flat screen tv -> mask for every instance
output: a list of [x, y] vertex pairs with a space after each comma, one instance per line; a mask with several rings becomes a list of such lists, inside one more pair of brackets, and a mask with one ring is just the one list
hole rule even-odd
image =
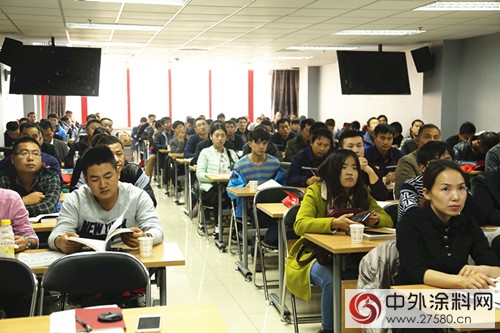
[[100, 62], [101, 64], [101, 49], [97, 48], [82, 48], [47, 46], [23, 46], [18, 57], [12, 66], [11, 70], [10, 93], [15, 94], [49, 95], [68, 96], [72, 95], [81, 96], [98, 96], [99, 92]]
[[383, 52], [353, 51], [337, 51], [342, 94], [364, 94], [368, 95], [387, 94], [411, 94], [408, 75], [406, 56], [404, 52]]

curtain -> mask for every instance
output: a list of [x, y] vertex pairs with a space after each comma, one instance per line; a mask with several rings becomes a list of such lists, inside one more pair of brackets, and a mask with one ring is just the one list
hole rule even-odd
[[299, 83], [299, 70], [274, 70], [272, 73], [272, 113], [281, 112], [282, 116], [288, 118], [292, 114], [298, 115]]
[[60, 119], [65, 114], [66, 108], [66, 96], [46, 96], [45, 99], [45, 115], [47, 116], [52, 113], [53, 113], [57, 114]]

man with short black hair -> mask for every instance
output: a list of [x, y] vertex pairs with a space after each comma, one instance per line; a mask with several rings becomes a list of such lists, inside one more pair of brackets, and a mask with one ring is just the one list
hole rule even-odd
[[226, 140], [232, 143], [233, 146], [235, 151], [237, 152], [242, 150], [245, 143], [240, 135], [236, 135], [235, 133], [236, 129], [237, 129], [236, 124], [233, 120], [227, 120], [224, 122], [227, 133], [227, 135]]
[[479, 135], [472, 136], [466, 141], [461, 142], [454, 146], [453, 148], [455, 156], [454, 161], [460, 164], [477, 164], [480, 162], [485, 160], [485, 156], [489, 149], [499, 143], [499, 137], [498, 133], [489, 131], [491, 132], [484, 132]]
[[108, 130], [110, 134], [113, 134], [113, 120], [109, 118], [102, 118], [100, 119], [101, 125], [102, 127]]
[[446, 143], [452, 150], [454, 146], [460, 142], [466, 141], [475, 134], [476, 130], [476, 128], [474, 124], [468, 121], [466, 121], [460, 126], [459, 131], [457, 135], [450, 136], [446, 141]]
[[372, 147], [365, 150], [365, 156], [371, 166], [378, 169], [383, 177], [386, 177], [386, 184], [389, 184], [395, 181], [395, 172], [397, 164], [400, 158], [405, 155], [398, 149], [393, 147], [392, 148], [393, 138], [395, 131], [390, 125], [384, 124], [380, 124], [375, 127], [374, 134], [374, 138], [375, 146]]
[[37, 121], [37, 115], [36, 113], [32, 111], [27, 114], [27, 119], [28, 117], [29, 122], [36, 123]]
[[87, 123], [85, 127], [85, 131], [86, 135], [85, 136], [81, 136], [79, 141], [72, 143], [69, 147], [70, 149], [66, 157], [65, 162], [65, 168], [74, 168], [74, 158], [77, 151], [79, 156], [83, 156], [88, 149], [92, 146], [92, 140], [94, 133], [95, 129], [102, 127], [100, 121], [96, 119], [92, 119]]
[[246, 143], [248, 140], [249, 131], [247, 128], [248, 121], [247, 120], [245, 117], [238, 117], [236, 121], [236, 124], [238, 128], [235, 134], [241, 136], [243, 142]]
[[62, 142], [67, 142], [67, 134], [65, 130], [63, 129], [59, 123], [59, 118], [56, 113], [52, 113], [47, 116], [48, 121], [52, 124], [54, 135], [57, 139], [64, 141]]
[[316, 171], [319, 166], [331, 152], [331, 148], [333, 145], [333, 135], [331, 131], [326, 128], [321, 128], [314, 131], [311, 136], [310, 145], [297, 153], [293, 156], [287, 176], [287, 185], [301, 187], [306, 187], [311, 185], [321, 179], [316, 175]]
[[15, 142], [19, 137], [20, 133], [19, 125], [17, 121], [8, 121], [6, 125], [6, 130], [4, 133], [4, 146], [7, 147], [12, 147]]
[[54, 132], [52, 123], [44, 119], [40, 120], [40, 126], [42, 130], [44, 142], [51, 145], [55, 148], [57, 157], [57, 158], [61, 164], [64, 161], [69, 151], [68, 145], [61, 140], [54, 137]]
[[104, 147], [89, 149], [82, 160], [84, 177], [86, 184], [77, 190], [68, 195], [63, 204], [56, 224], [49, 237], [48, 242], [50, 248], [65, 253], [74, 253], [82, 250], [83, 244], [69, 240], [69, 237], [82, 237], [98, 239], [105, 239], [110, 226], [123, 214], [123, 227], [132, 228], [132, 233], [120, 233], [121, 241], [126, 245], [136, 249], [139, 245], [138, 237], [152, 236], [155, 244], [162, 243], [164, 236], [163, 231], [152, 201], [146, 192], [131, 184], [119, 182], [120, 173], [115, 157], [109, 148]]
[[276, 124], [277, 128], [277, 132], [272, 135], [270, 141], [274, 143], [277, 147], [281, 154], [281, 157], [285, 156], [285, 152], [286, 146], [289, 141], [295, 137], [290, 130], [290, 124], [288, 118], [280, 118]]
[[209, 136], [209, 127], [205, 119], [206, 118], [198, 117], [194, 122], [194, 128], [196, 132], [195, 134], [190, 136], [186, 144], [184, 151], [184, 158], [190, 158], [194, 157], [196, 149], [196, 145], [200, 142], [207, 139]]
[[365, 147], [365, 151], [369, 148], [375, 145], [374, 138], [374, 132], [375, 128], [379, 123], [378, 119], [375, 117], [370, 117], [367, 122], [367, 130], [364, 136]]
[[22, 137], [14, 144], [10, 158], [11, 162], [14, 167], [5, 170], [0, 178], [0, 187], [16, 191], [21, 197], [31, 217], [43, 214], [55, 213], [57, 210], [61, 188], [61, 182], [59, 176], [54, 172], [42, 166], [42, 154], [40, 145], [38, 141], [30, 137]]
[[283, 160], [285, 162], [291, 162], [293, 156], [310, 145], [311, 134], [310, 130], [311, 126], [315, 123], [315, 119], [309, 118], [300, 122], [300, 134], [289, 141], [286, 146], [285, 153]]

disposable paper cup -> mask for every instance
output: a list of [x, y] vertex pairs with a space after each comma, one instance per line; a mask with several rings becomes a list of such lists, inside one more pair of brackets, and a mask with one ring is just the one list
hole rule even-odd
[[153, 237], [140, 237], [138, 238], [139, 242], [140, 256], [143, 257], [149, 257], [152, 255], [153, 241]]
[[364, 225], [360, 224], [350, 224], [350, 229], [351, 243], [354, 244], [361, 244], [363, 240], [363, 235]]
[[255, 191], [257, 190], [258, 185], [258, 181], [251, 181], [249, 182], [250, 186], [250, 190]]

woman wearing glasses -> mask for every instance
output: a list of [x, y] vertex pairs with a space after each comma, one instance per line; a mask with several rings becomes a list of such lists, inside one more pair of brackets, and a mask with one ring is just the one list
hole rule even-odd
[[315, 260], [301, 266], [296, 259], [300, 246], [307, 242], [303, 236], [306, 233], [316, 233], [333, 234], [338, 231], [343, 232], [349, 231], [349, 225], [357, 222], [352, 221], [353, 213], [342, 215], [336, 218], [325, 217], [328, 210], [346, 208], [358, 208], [363, 211], [370, 210], [371, 212], [364, 224], [371, 227], [392, 227], [393, 223], [390, 216], [378, 205], [359, 176], [360, 164], [357, 156], [353, 151], [343, 149], [332, 153], [318, 168], [317, 175], [321, 180], [308, 187], [308, 188], [297, 215], [293, 230], [302, 237], [293, 246], [287, 259], [286, 271], [287, 277], [287, 287], [293, 294], [308, 301], [311, 295], [310, 284], [320, 285], [322, 289], [321, 307], [323, 332], [333, 332], [333, 288], [332, 284], [333, 274], [331, 265], [321, 265]]

